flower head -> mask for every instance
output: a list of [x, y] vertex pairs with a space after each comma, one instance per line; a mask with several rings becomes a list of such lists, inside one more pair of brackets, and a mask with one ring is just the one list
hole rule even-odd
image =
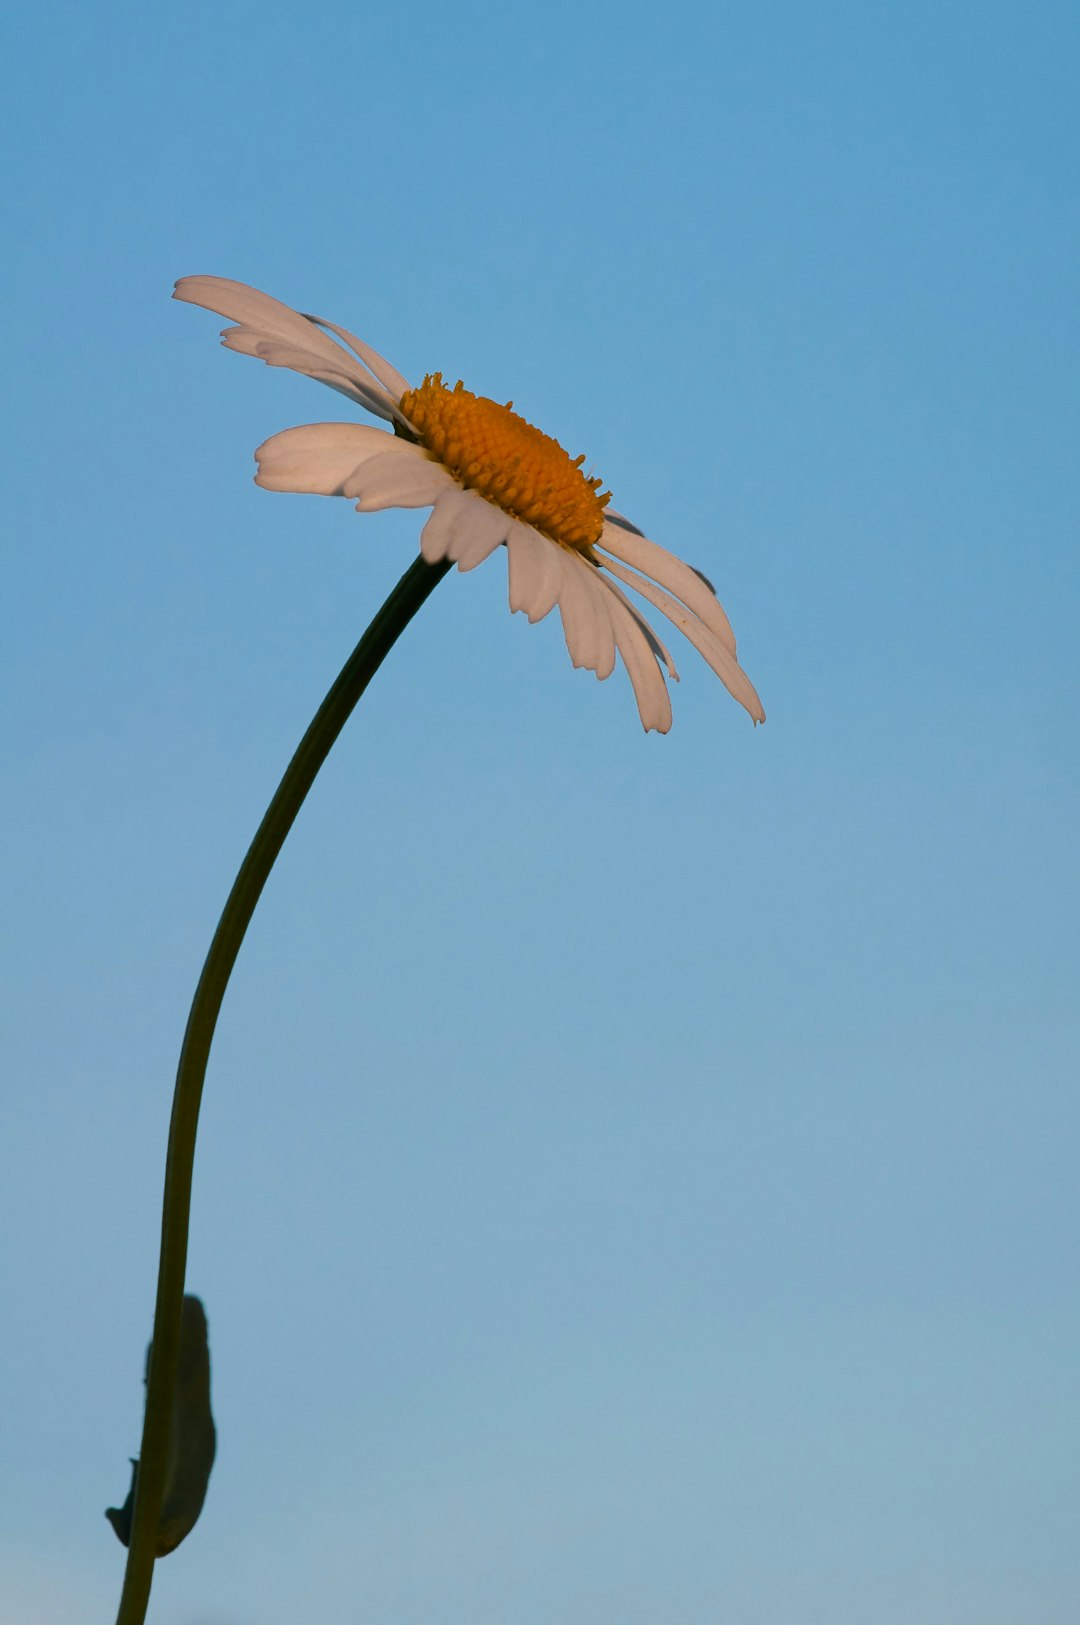
[[620, 655], [628, 673], [644, 728], [667, 732], [672, 722], [665, 673], [678, 680], [670, 654], [623, 587], [640, 595], [685, 635], [756, 723], [766, 719], [759, 698], [739, 664], [731, 626], [706, 577], [643, 535], [627, 518], [608, 507], [609, 496], [558, 443], [512, 410], [431, 373], [415, 388], [369, 345], [334, 323], [303, 314], [243, 284], [216, 277], [193, 275], [177, 282], [174, 297], [209, 309], [237, 323], [223, 332], [224, 346], [322, 381], [393, 426], [394, 433], [362, 423], [322, 423], [284, 430], [258, 447], [256, 483], [269, 490], [349, 497], [361, 513], [396, 507], [433, 508], [421, 532], [421, 553], [431, 564], [447, 558], [467, 572], [504, 544], [508, 551], [509, 605], [536, 623], [558, 605], [571, 662], [606, 679]]

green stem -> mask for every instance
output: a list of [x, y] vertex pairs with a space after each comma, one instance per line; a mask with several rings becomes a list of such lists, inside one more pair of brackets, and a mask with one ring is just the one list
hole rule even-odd
[[179, 1061], [167, 1152], [158, 1283], [152, 1349], [148, 1373], [145, 1416], [129, 1551], [116, 1625], [143, 1625], [151, 1589], [158, 1525], [164, 1495], [173, 1389], [176, 1381], [187, 1250], [192, 1174], [199, 1107], [212, 1037], [232, 968], [267, 878], [316, 775], [366, 687], [401, 633], [451, 566], [446, 561], [431, 566], [419, 557], [408, 569], [369, 626], [322, 703], [289, 764], [236, 877], [209, 950], [193, 1000]]

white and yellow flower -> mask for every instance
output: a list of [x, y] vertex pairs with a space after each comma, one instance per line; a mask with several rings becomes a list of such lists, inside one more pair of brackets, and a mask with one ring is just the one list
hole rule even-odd
[[177, 282], [174, 297], [206, 308], [238, 323], [222, 334], [225, 347], [318, 379], [393, 426], [394, 433], [359, 423], [323, 423], [283, 430], [257, 448], [257, 484], [269, 490], [354, 498], [358, 512], [431, 506], [419, 543], [427, 561], [452, 560], [462, 572], [473, 569], [504, 543], [508, 551], [509, 605], [536, 623], [558, 605], [571, 661], [605, 679], [622, 656], [645, 728], [666, 732], [672, 723], [665, 673], [678, 680], [671, 655], [622, 587], [636, 591], [684, 634], [756, 723], [766, 719], [758, 695], [738, 663], [731, 624], [706, 579], [608, 507], [609, 496], [561, 446], [510, 409], [430, 374], [416, 388], [364, 342], [336, 324], [307, 316], [239, 282], [197, 275]]

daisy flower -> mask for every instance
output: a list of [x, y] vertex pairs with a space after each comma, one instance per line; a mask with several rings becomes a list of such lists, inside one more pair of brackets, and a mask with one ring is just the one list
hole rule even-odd
[[362, 514], [392, 507], [433, 509], [420, 534], [420, 552], [430, 564], [449, 559], [463, 572], [477, 567], [503, 544], [508, 552], [509, 607], [536, 623], [558, 606], [571, 661], [605, 679], [620, 655], [633, 688], [643, 727], [665, 733], [672, 723], [666, 677], [678, 678], [668, 650], [624, 588], [638, 595], [680, 630], [756, 723], [766, 720], [758, 695], [738, 662], [731, 624], [705, 576], [657, 544], [608, 504], [610, 495], [556, 442], [511, 409], [429, 373], [416, 388], [368, 344], [332, 322], [301, 313], [242, 283], [212, 276], [191, 276], [177, 282], [174, 297], [206, 308], [236, 323], [222, 333], [225, 347], [317, 379], [392, 426], [392, 431], [357, 422], [320, 423], [283, 430], [258, 447], [256, 483], [268, 490], [347, 497]]

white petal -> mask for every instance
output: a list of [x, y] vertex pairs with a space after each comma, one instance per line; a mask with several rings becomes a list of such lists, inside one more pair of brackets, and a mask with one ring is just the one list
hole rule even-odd
[[637, 619], [624, 602], [613, 600], [610, 612], [616, 643], [632, 685], [641, 721], [646, 731], [653, 729], [665, 734], [670, 728], [672, 720], [670, 700], [662, 672]]
[[257, 449], [255, 456], [259, 466], [256, 483], [267, 490], [339, 496], [352, 494], [345, 488], [349, 477], [365, 462], [384, 453], [423, 458], [423, 453], [412, 443], [373, 426], [351, 423], [320, 423], [288, 429], [272, 436]]
[[699, 651], [733, 696], [745, 708], [756, 723], [765, 721], [765, 712], [754, 687], [734, 657], [709, 628], [674, 597], [656, 584], [621, 567], [613, 560], [607, 560], [604, 566], [660, 609], [684, 634]]
[[490, 514], [483, 514], [479, 521], [470, 513], [467, 530], [460, 542], [456, 542], [454, 551], [459, 571], [463, 573], [473, 569], [483, 562], [504, 542], [512, 520], [494, 504], [482, 502], [482, 507], [490, 510]]
[[617, 526], [605, 524], [600, 545], [621, 560], [648, 575], [676, 594], [714, 633], [734, 657], [736, 652], [735, 637], [728, 618], [715, 596], [698, 573], [676, 556], [645, 537]]
[[384, 388], [398, 401], [410, 387], [408, 381], [386, 359], [354, 334], [334, 323], [305, 313], [305, 319], [331, 331], [348, 344]]
[[512, 611], [524, 610], [530, 622], [535, 624], [550, 612], [557, 600], [561, 573], [559, 562], [559, 546], [531, 527], [517, 520], [512, 526], [507, 536], [509, 605]]
[[[654, 628], [644, 617], [638, 608], [606, 574], [601, 573], [599, 577], [606, 589], [625, 609], [637, 623], [658, 662], [662, 662], [672, 680], [679, 681], [679, 675], [669, 650]], [[610, 570], [613, 566], [612, 561], [606, 561], [605, 569]]]
[[461, 572], [475, 568], [502, 542], [512, 521], [505, 513], [473, 492], [462, 488], [454, 482], [453, 487], [438, 498], [433, 512], [421, 534], [421, 553], [430, 564], [445, 558], [456, 562]]
[[374, 414], [389, 421], [400, 415], [378, 387], [364, 378], [358, 365], [339, 349], [342, 361], [338, 363], [292, 343], [266, 336], [246, 327], [234, 327], [224, 331], [221, 338], [224, 347], [263, 361], [268, 365], [288, 369], [327, 385]]
[[574, 666], [595, 671], [601, 680], [610, 675], [615, 664], [615, 639], [606, 595], [595, 566], [590, 565], [576, 552], [559, 547], [560, 582], [558, 592], [558, 604], [567, 646]]
[[346, 481], [344, 495], [358, 498], [356, 512], [374, 512], [390, 507], [414, 508], [431, 505], [447, 490], [456, 488], [456, 483], [442, 464], [424, 454], [403, 456], [392, 451], [372, 458], [358, 467]]
[[247, 285], [230, 279], [206, 275], [181, 277], [175, 284], [173, 298], [193, 303], [232, 320], [257, 328], [266, 335], [329, 351], [337, 351], [340, 347], [321, 335], [311, 336], [306, 319], [298, 312], [278, 300]]
[[459, 515], [463, 498], [468, 494], [459, 486], [452, 491], [446, 491], [437, 498], [431, 515], [425, 523], [421, 532], [420, 542], [421, 554], [428, 563], [434, 564], [446, 557], [446, 549], [451, 540], [454, 524]]
[[609, 506], [604, 506], [604, 520], [612, 522], [621, 528], [640, 536], [645, 535], [637, 526], [624, 515]]
[[264, 360], [269, 365], [286, 367], [335, 388], [379, 416], [389, 419], [400, 418], [395, 397], [373, 380], [357, 360], [302, 315], [281, 302], [242, 283], [212, 276], [196, 276], [179, 279], [172, 297], [204, 307], [241, 324], [222, 333], [223, 344], [234, 351]]

